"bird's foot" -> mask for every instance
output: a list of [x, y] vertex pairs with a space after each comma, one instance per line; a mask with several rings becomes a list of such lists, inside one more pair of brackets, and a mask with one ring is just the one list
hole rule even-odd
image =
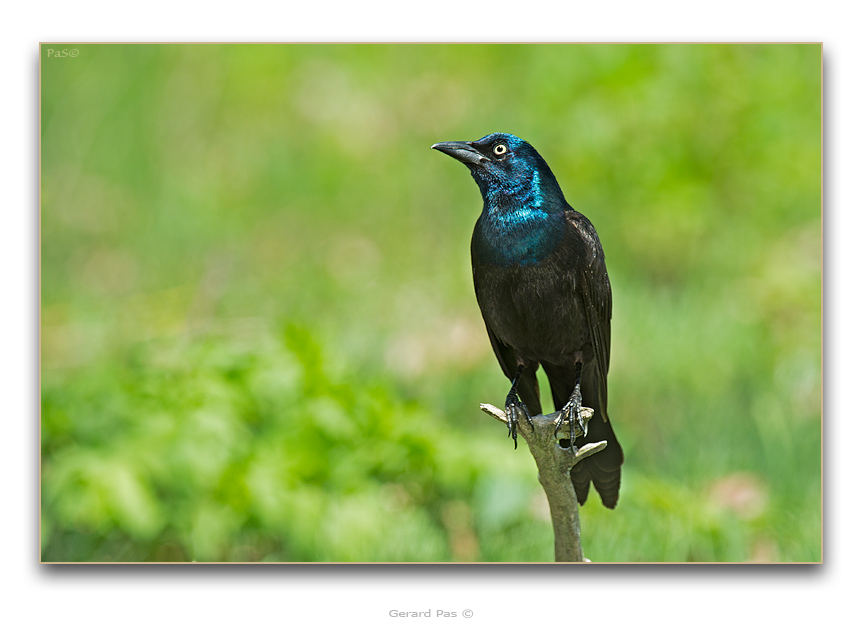
[[559, 433], [565, 423], [569, 428], [569, 447], [573, 447], [576, 437], [586, 436], [588, 427], [584, 413], [592, 412], [592, 410], [582, 406], [579, 387], [576, 387], [575, 391], [570, 399], [560, 411], [558, 416], [555, 420], [555, 436]]
[[523, 415], [532, 430], [534, 429], [532, 421], [528, 411], [526, 405], [518, 399], [517, 395], [511, 394], [506, 399], [505, 406], [505, 410], [508, 428], [508, 436], [513, 439], [515, 449], [517, 449], [517, 429], [519, 421], [519, 414]]

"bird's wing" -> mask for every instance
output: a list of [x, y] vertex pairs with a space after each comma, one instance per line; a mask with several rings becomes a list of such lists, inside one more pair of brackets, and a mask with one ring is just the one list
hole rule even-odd
[[604, 254], [596, 231], [587, 218], [573, 210], [566, 212], [568, 221], [578, 230], [584, 246], [583, 255], [578, 274], [575, 276], [576, 290], [586, 316], [592, 346], [596, 357], [597, 373], [595, 383], [598, 387], [601, 404], [602, 419], [607, 420], [607, 378], [609, 367], [610, 344], [611, 334], [610, 324], [612, 311], [612, 299], [610, 283], [606, 268]]

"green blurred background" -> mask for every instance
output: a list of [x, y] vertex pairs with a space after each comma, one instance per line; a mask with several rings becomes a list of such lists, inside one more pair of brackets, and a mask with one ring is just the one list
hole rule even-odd
[[[554, 536], [528, 449], [513, 451], [503, 426], [478, 411], [479, 402], [502, 403], [508, 387], [490, 348], [472, 290], [468, 243], [482, 200], [465, 167], [428, 148], [436, 141], [475, 139], [494, 131], [512, 132], [530, 141], [549, 162], [573, 207], [588, 215], [601, 235], [615, 295], [608, 407], [626, 454], [620, 505], [608, 512], [593, 494], [580, 512], [585, 550], [592, 561], [819, 561], [821, 557], [821, 47], [805, 45], [43, 45], [41, 53], [41, 542], [44, 561], [552, 561]], [[48, 57], [47, 49], [75, 47], [78, 57]]]

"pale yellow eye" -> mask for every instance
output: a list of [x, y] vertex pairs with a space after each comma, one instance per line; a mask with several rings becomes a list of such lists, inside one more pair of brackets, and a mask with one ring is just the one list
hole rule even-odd
[[493, 149], [493, 153], [497, 156], [501, 156], [505, 154], [507, 151], [507, 147], [503, 144], [497, 144]]

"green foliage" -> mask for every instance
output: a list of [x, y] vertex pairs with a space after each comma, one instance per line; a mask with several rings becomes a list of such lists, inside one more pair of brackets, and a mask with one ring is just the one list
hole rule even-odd
[[602, 237], [615, 293], [610, 385], [610, 413], [626, 453], [620, 506], [607, 512], [592, 497], [581, 511], [585, 551], [593, 561], [818, 561], [821, 553], [820, 396], [820, 47], [815, 45], [546, 45], [338, 46], [82, 45], [77, 59], [42, 58], [42, 292], [42, 556], [44, 560], [528, 561], [553, 559], [552, 532], [532, 459], [476, 408], [479, 401], [501, 402], [507, 386], [493, 359], [472, 293], [468, 246], [480, 199], [465, 170], [427, 149], [436, 141], [477, 138], [491, 131], [514, 132], [532, 142], [552, 166], [571, 204], [589, 216]]

